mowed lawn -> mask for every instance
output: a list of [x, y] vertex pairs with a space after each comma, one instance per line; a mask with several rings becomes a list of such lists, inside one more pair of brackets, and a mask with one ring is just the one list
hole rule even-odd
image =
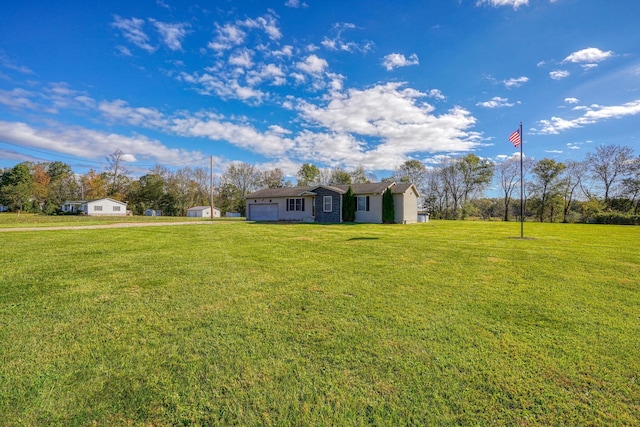
[[526, 223], [523, 241], [518, 223], [434, 221], [415, 225], [333, 225], [226, 222], [186, 226], [0, 233], [0, 425], [129, 426], [203, 425], [392, 425], [589, 425], [616, 426], [639, 425], [640, 414], [640, 227]]

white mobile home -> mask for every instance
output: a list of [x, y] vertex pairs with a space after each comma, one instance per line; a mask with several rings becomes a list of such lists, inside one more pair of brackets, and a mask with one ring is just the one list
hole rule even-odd
[[87, 215], [98, 216], [127, 216], [127, 204], [110, 198], [105, 198], [89, 201], [66, 201], [62, 206], [62, 212], [83, 213]]

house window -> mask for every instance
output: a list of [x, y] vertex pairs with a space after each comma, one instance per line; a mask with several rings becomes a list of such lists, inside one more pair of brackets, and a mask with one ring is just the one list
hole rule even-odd
[[113, 206], [113, 211], [116, 212], [120, 212], [121, 210], [121, 206]]
[[291, 199], [287, 199], [286, 208], [287, 211], [303, 211], [305, 210], [305, 206], [304, 199], [302, 198], [289, 198]]
[[369, 211], [370, 207], [369, 196], [359, 196], [355, 199], [357, 199], [357, 211]]
[[103, 211], [102, 206], [94, 206], [94, 211], [102, 211], [102, 209]]
[[323, 196], [323, 212], [332, 212], [332, 200], [333, 200], [332, 196]]

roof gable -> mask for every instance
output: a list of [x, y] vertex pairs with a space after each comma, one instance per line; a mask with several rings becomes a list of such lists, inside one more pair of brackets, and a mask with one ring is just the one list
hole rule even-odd
[[125, 206], [128, 204], [126, 202], [122, 202], [111, 198], [101, 198], [99, 199], [90, 200], [82, 203], [84, 203], [90, 204], [88, 203], [94, 203], [104, 201], [109, 201], [113, 203], [119, 204]]

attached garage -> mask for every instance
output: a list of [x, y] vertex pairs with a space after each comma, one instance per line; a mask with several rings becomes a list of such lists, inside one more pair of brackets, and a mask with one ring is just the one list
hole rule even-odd
[[278, 204], [249, 204], [248, 207], [247, 219], [254, 221], [278, 221]]

